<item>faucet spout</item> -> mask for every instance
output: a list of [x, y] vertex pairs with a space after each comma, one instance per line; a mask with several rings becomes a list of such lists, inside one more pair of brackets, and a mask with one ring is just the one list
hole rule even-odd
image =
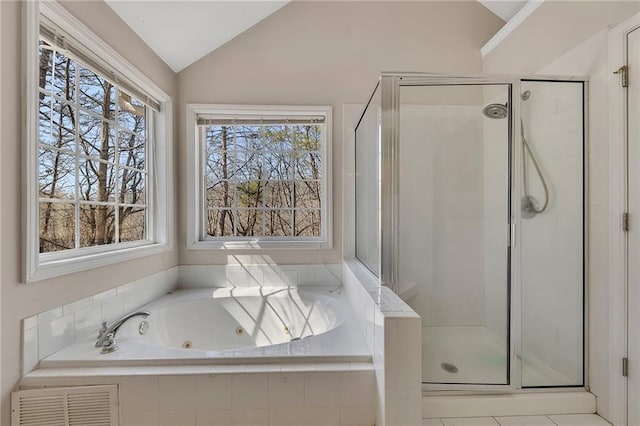
[[102, 323], [102, 327], [98, 334], [97, 340], [94, 347], [101, 347], [108, 338], [110, 334], [112, 338], [115, 338], [115, 335], [119, 329], [125, 322], [131, 318], [138, 316], [148, 317], [150, 314], [150, 312], [143, 310], [127, 314], [112, 323], [108, 325], [106, 321]]

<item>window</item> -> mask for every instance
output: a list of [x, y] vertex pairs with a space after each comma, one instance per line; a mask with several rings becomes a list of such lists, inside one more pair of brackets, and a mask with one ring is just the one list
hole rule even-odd
[[144, 103], [127, 93], [90, 67], [58, 51], [54, 44], [41, 37], [39, 47], [39, 115], [38, 119], [39, 241], [39, 253], [69, 250], [108, 244], [115, 245], [126, 242], [148, 240], [147, 195], [148, 172], [147, 168], [149, 109]]
[[255, 248], [292, 245], [317, 247], [319, 243], [329, 245], [329, 161], [328, 154], [331, 108], [307, 107], [211, 106], [190, 106], [196, 137], [197, 153], [194, 157], [198, 174], [195, 178], [199, 210], [197, 226], [192, 227], [195, 245], [212, 247], [224, 245], [230, 247], [253, 242]]
[[28, 167], [26, 179], [32, 189], [25, 204], [27, 215], [27, 282], [98, 266], [167, 249], [168, 238], [168, 216], [166, 207], [171, 199], [164, 189], [168, 188], [168, 160], [165, 135], [169, 134], [171, 102], [169, 97], [55, 2], [28, 4], [28, 38], [34, 47], [28, 60], [29, 124], [27, 134]]

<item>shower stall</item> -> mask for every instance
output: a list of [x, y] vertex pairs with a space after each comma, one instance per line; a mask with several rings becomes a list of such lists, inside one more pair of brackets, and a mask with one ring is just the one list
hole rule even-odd
[[382, 74], [357, 126], [356, 135], [355, 257], [405, 301], [422, 317], [422, 380], [425, 391], [469, 389], [511, 391], [529, 388], [582, 387], [586, 385], [585, 317], [586, 225], [586, 144], [585, 129], [587, 82], [585, 78], [495, 77], [454, 77], [426, 74]]

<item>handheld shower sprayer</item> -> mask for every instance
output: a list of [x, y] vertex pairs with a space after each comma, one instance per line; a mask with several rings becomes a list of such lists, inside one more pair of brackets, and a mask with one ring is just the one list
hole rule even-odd
[[[548, 186], [539, 164], [529, 144], [525, 135], [524, 123], [521, 117], [521, 138], [523, 146], [523, 190], [524, 194], [521, 200], [521, 211], [522, 217], [527, 219], [532, 218], [546, 210], [549, 204], [549, 191]], [[528, 183], [526, 167], [527, 161], [527, 155], [531, 160], [542, 185], [544, 193], [544, 202], [541, 208], [538, 206], [538, 202], [536, 198], [528, 192]], [[508, 117], [508, 104], [493, 103], [484, 107], [483, 112], [486, 117], [493, 119], [502, 119]], [[526, 102], [532, 93], [528, 90], [521, 94], [521, 99]]]

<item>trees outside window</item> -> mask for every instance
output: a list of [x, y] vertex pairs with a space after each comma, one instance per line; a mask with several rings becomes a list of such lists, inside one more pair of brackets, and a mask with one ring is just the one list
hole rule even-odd
[[67, 56], [41, 38], [39, 45], [38, 123], [39, 251], [45, 253], [143, 240], [147, 239], [147, 167], [149, 114], [144, 103], [128, 94], [111, 81], [77, 60]]
[[275, 248], [307, 249], [328, 248], [332, 246], [331, 229], [331, 122], [332, 108], [327, 106], [235, 105], [187, 104], [187, 128], [194, 129], [187, 134], [187, 153], [193, 165], [187, 196], [187, 213], [190, 218], [187, 224], [188, 248], [213, 248], [252, 249]]
[[311, 122], [302, 124], [289, 124], [284, 119], [280, 124], [239, 124], [209, 125], [204, 128], [205, 156], [206, 235], [214, 237], [320, 237], [322, 216], [322, 162], [321, 147], [324, 125]]

